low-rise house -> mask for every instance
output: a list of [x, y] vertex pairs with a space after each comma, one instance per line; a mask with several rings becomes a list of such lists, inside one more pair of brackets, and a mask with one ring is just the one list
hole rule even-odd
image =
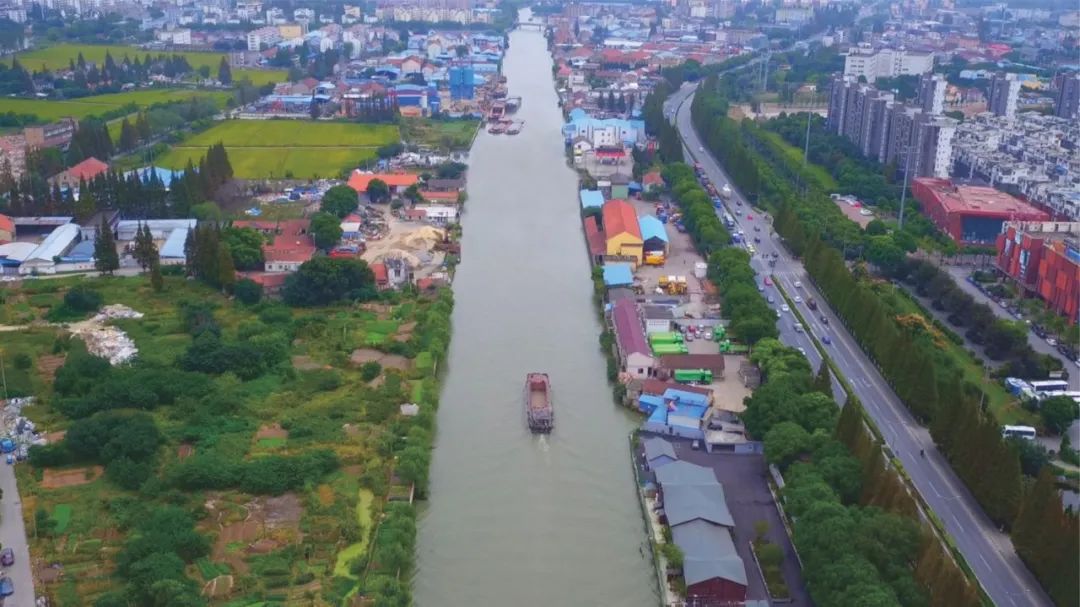
[[642, 306], [642, 313], [645, 323], [645, 328], [646, 334], [667, 332], [671, 331], [674, 318], [674, 314], [670, 306], [654, 305], [650, 304]]
[[676, 370], [689, 370], [704, 369], [712, 372], [715, 381], [723, 378], [725, 366], [724, 356], [720, 354], [676, 354], [660, 356], [657, 362], [657, 375], [661, 377], [671, 377]]
[[653, 372], [654, 360], [640, 320], [635, 302], [630, 299], [622, 299], [612, 304], [611, 321], [614, 329], [617, 357], [620, 363], [621, 370], [633, 377], [640, 378], [651, 376]]
[[57, 227], [24, 259], [19, 267], [19, 274], [23, 275], [44, 274], [56, 274], [56, 260], [62, 256], [74, 245], [78, 242], [80, 233], [78, 225], [71, 223], [67, 223]]
[[647, 437], [642, 440], [643, 451], [645, 460], [649, 469], [654, 469], [664, 465], [679, 461], [671, 443], [661, 438], [655, 437]]
[[0, 244], [2, 244], [14, 241], [15, 235], [15, 225], [11, 218], [0, 213]]
[[90, 157], [49, 179], [49, 183], [57, 185], [62, 189], [73, 188], [77, 188], [81, 181], [88, 181], [101, 174], [106, 172], [109, 168], [108, 164], [92, 157]]
[[348, 181], [348, 185], [361, 194], [365, 194], [369, 185], [372, 180], [378, 179], [386, 183], [392, 193], [401, 193], [410, 186], [419, 183], [419, 175], [408, 173], [368, 173], [357, 170], [353, 172]]
[[602, 216], [604, 232], [606, 243], [606, 255], [615, 259], [632, 261], [636, 266], [641, 264], [643, 260], [643, 241], [636, 211], [626, 200], [615, 199], [605, 202], [602, 208]]
[[317, 250], [313, 238], [308, 232], [310, 221], [305, 219], [275, 222], [255, 221], [234, 221], [234, 227], [255, 229], [272, 237], [272, 241], [262, 247], [264, 258], [264, 270], [268, 273], [285, 273], [294, 272], [305, 262], [311, 259]]

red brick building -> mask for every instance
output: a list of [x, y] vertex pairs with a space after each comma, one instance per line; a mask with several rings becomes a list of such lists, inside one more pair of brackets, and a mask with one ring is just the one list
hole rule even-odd
[[1020, 285], [1028, 296], [1039, 297], [1052, 309], [1066, 317], [1073, 323], [1077, 322], [1080, 303], [1080, 227], [1078, 223], [1052, 223], [1006, 224], [1004, 233], [997, 238], [997, 267]]
[[921, 204], [924, 212], [937, 226], [959, 244], [993, 246], [1001, 232], [1003, 223], [1007, 221], [1026, 221], [1043, 222], [1051, 219], [1047, 213], [1008, 194], [990, 187], [954, 185], [950, 180], [937, 178], [916, 178], [912, 184], [912, 193]]

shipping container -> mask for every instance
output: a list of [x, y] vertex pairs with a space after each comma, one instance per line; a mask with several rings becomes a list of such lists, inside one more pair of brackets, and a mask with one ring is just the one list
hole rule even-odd
[[678, 370], [674, 371], [674, 377], [675, 381], [685, 383], [693, 382], [706, 383], [711, 383], [713, 376], [711, 370], [703, 369], [689, 369], [685, 370]]
[[648, 335], [649, 340], [651, 344], [670, 343], [683, 343], [683, 337], [680, 333], [674, 332], [655, 332]]

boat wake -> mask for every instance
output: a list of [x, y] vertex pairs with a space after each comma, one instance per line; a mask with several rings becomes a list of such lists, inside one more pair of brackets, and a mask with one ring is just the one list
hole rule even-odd
[[550, 450], [550, 445], [547, 435], [541, 434], [538, 439], [538, 445], [542, 453], [548, 453]]

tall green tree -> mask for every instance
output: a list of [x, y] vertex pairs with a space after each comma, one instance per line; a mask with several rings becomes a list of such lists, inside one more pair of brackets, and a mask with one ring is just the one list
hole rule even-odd
[[94, 247], [95, 269], [103, 274], [112, 274], [115, 270], [119, 269], [119, 255], [117, 251], [115, 239], [111, 228], [103, 217], [96, 234], [95, 238]]
[[156, 246], [151, 232], [147, 224], [143, 224], [137, 231], [133, 245], [133, 249], [132, 256], [144, 271], [151, 267], [154, 262], [158, 259], [159, 253]]

